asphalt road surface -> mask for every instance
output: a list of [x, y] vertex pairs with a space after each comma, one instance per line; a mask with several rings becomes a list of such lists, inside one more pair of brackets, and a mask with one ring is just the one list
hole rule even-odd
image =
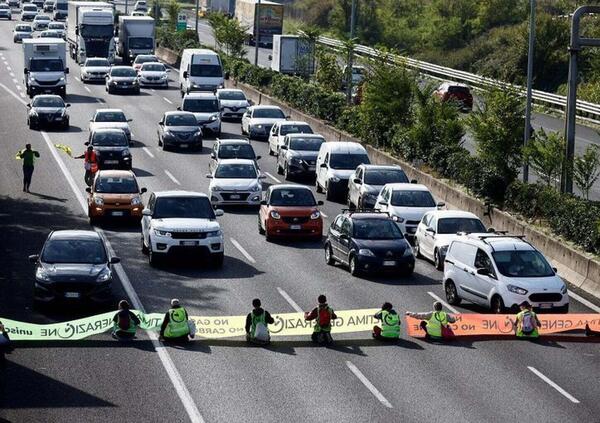
[[[19, 422], [191, 421], [196, 422], [306, 422], [413, 422], [432, 421], [489, 422], [595, 422], [600, 414], [598, 376], [600, 372], [599, 344], [566, 337], [534, 343], [514, 340], [460, 340], [446, 346], [404, 337], [397, 345], [383, 345], [370, 339], [369, 333], [339, 335], [331, 348], [316, 347], [307, 339], [279, 338], [268, 348], [248, 347], [242, 339], [194, 342], [185, 349], [161, 346], [141, 332], [133, 343], [117, 343], [107, 334], [80, 341], [20, 345], [0, 375], [0, 421]], [[0, 317], [46, 324], [101, 312], [90, 308], [32, 309], [33, 268], [26, 257], [39, 251], [47, 235], [52, 229], [89, 228], [82, 203], [85, 197], [82, 160], [73, 160], [51, 146], [56, 143], [68, 144], [76, 155], [84, 150], [89, 119], [97, 108], [122, 108], [133, 121], [133, 166], [141, 185], [151, 192], [169, 189], [207, 190], [208, 153], [212, 141], [207, 139], [201, 152], [163, 152], [157, 145], [156, 126], [164, 111], [174, 110], [180, 101], [176, 71], [172, 73], [170, 90], [143, 89], [140, 95], [107, 95], [103, 85], [82, 85], [77, 64], [70, 62], [68, 97], [71, 119], [70, 131], [30, 131], [26, 126], [26, 102], [22, 80], [23, 58], [20, 45], [11, 45], [13, 22], [0, 23], [0, 37], [0, 161]], [[246, 315], [252, 299], [258, 296], [270, 312], [289, 312], [312, 309], [319, 294], [326, 293], [331, 306], [339, 310], [377, 307], [390, 300], [398, 311], [428, 311], [434, 299], [443, 296], [440, 273], [429, 263], [419, 260], [411, 278], [385, 277], [353, 278], [345, 268], [326, 266], [320, 242], [268, 242], [256, 232], [256, 209], [230, 209], [219, 219], [226, 238], [224, 267], [218, 271], [186, 264], [152, 269], [140, 249], [140, 231], [137, 225], [100, 225], [121, 263], [114, 286], [114, 299], [130, 298], [152, 312], [165, 312], [172, 297], [180, 298], [191, 315]], [[13, 157], [29, 141], [39, 153], [30, 194], [21, 193], [21, 163]], [[263, 187], [281, 182], [264, 142], [252, 142], [267, 178]], [[344, 205], [327, 201], [322, 209], [327, 227]], [[240, 136], [240, 123], [223, 123], [223, 138]], [[571, 312], [592, 312], [589, 308], [573, 299]], [[458, 312], [482, 312], [466, 304]]]

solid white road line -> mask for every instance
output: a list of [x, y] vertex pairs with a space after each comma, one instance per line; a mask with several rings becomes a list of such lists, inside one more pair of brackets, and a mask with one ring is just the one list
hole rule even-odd
[[231, 242], [244, 256], [248, 261], [254, 264], [255, 263], [257, 262], [255, 260], [234, 238], [230, 238]]
[[[144, 147], [141, 149], [152, 158], [154, 158], [154, 155], [152, 153], [148, 148]], [[133, 138], [133, 133], [132, 136]]]
[[9, 71], [13, 71], [12, 70], [11, 66], [7, 66], [7, 70]]
[[167, 103], [172, 104], [173, 104], [172, 101], [171, 102], [168, 98], [164, 97], [163, 96], [163, 101], [164, 99]]
[[444, 301], [442, 299], [432, 292], [428, 292], [428, 294], [436, 300], [443, 304], [447, 309], [454, 313], [458, 314], [459, 312], [453, 307]]
[[82, 82], [81, 81], [79, 77], [75, 77], [75, 78], [78, 82]]
[[175, 184], [180, 185], [181, 185], [179, 181], [167, 170], [164, 170], [165, 173]]
[[13, 77], [16, 75], [12, 72], [9, 72], [9, 74], [12, 78]]
[[84, 86], [84, 88], [87, 92], [91, 92], [90, 88], [86, 86]]
[[[1, 83], [0, 82], [0, 87], [1, 87], [7, 92], [15, 98], [21, 103], [24, 105], [28, 104], [18, 96], [15, 92], [11, 90], [5, 85]], [[22, 96], [22, 93], [21, 94]]]
[[18, 84], [18, 80], [15, 78], [13, 78], [12, 81], [16, 84]]
[[390, 408], [394, 408], [391, 404], [364, 375], [352, 362], [346, 360], [346, 365], [363, 384], [385, 407]]
[[583, 304], [584, 305], [597, 313], [600, 313], [600, 307], [597, 306], [591, 302], [577, 294], [570, 291], [568, 293], [569, 297], [574, 299]]
[[266, 175], [275, 181], [275, 182], [280, 183], [281, 183], [281, 181], [269, 173], [268, 172], [264, 172], [265, 174]]
[[535, 368], [530, 366], [527, 368], [541, 379], [551, 386], [568, 399], [572, 402], [577, 404], [580, 402], [579, 401], [558, 385], [543, 374]]
[[295, 311], [299, 313], [303, 313], [303, 311], [297, 303], [288, 295], [286, 291], [279, 287], [277, 287], [277, 289], [280, 294], [292, 307]]

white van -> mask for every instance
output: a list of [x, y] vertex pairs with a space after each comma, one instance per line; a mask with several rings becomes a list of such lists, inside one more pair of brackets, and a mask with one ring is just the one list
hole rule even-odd
[[348, 180], [358, 166], [362, 164], [369, 164], [370, 162], [366, 149], [361, 144], [353, 142], [326, 142], [321, 145], [316, 162], [316, 181], [315, 183], [317, 192], [326, 192], [326, 198], [329, 200], [339, 197], [345, 198], [348, 186]]
[[216, 52], [206, 49], [185, 49], [182, 54], [180, 68], [180, 89], [182, 96], [193, 91], [215, 91], [219, 88], [223, 88], [225, 79], [229, 76], [223, 72], [222, 63], [219, 56]]

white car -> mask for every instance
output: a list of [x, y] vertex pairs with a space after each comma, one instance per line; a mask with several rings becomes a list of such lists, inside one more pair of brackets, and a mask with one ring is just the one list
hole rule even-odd
[[14, 29], [13, 32], [13, 41], [16, 43], [24, 41], [22, 40], [24, 39], [28, 39], [32, 38], [32, 34], [33, 30], [30, 24], [17, 24]]
[[7, 3], [11, 8], [19, 8], [21, 4], [20, 0], [8, 0]]
[[417, 228], [414, 241], [415, 249], [415, 256], [419, 258], [424, 257], [434, 262], [435, 267], [439, 270], [443, 270], [444, 266], [444, 260], [449, 246], [459, 233], [482, 233], [486, 232], [485, 226], [477, 216], [470, 212], [454, 210], [437, 210], [426, 213], [423, 217]]
[[107, 58], [87, 58], [81, 67], [80, 74], [81, 81], [84, 83], [91, 82], [105, 82], [107, 74], [109, 73], [111, 66]]
[[148, 10], [147, 2], [143, 0], [139, 0], [135, 3], [134, 8], [135, 11], [147, 12]]
[[241, 130], [242, 134], [248, 135], [250, 139], [268, 139], [272, 127], [276, 122], [285, 120], [288, 118], [278, 106], [266, 106], [258, 105], [250, 107], [242, 117], [241, 126]]
[[421, 184], [403, 183], [393, 183], [384, 185], [377, 199], [374, 209], [388, 213], [396, 222], [402, 231], [409, 239], [414, 237], [417, 228], [424, 214], [428, 212], [440, 209], [445, 206], [444, 202], [436, 202], [433, 196], [427, 187]]
[[60, 38], [62, 38], [66, 40], [66, 27], [65, 23], [52, 21], [48, 25], [48, 30], [50, 30], [55, 31], [60, 33]]
[[219, 110], [219, 103], [215, 94], [208, 92], [195, 92], [184, 95], [181, 106], [176, 109], [194, 113], [199, 126], [202, 128], [203, 134], [212, 133], [215, 137], [219, 137], [221, 133], [221, 122]]
[[130, 16], [146, 16], [146, 12], [142, 11], [138, 11], [134, 10], [130, 13]]
[[167, 88], [169, 83], [168, 76], [169, 71], [164, 64], [156, 62], [148, 62], [143, 64], [138, 72], [140, 84], [144, 86], [153, 86]]
[[339, 142], [326, 142], [321, 144], [316, 161], [316, 169], [315, 188], [318, 193], [325, 192], [327, 200], [333, 200], [337, 198], [347, 198], [348, 182], [350, 177], [358, 166], [362, 164], [369, 164], [370, 160], [367, 152], [364, 146], [355, 142], [349, 142], [341, 141]]
[[54, 0], [46, 0], [44, 1], [43, 10], [45, 12], [53, 12]]
[[221, 116], [222, 119], [241, 119], [243, 115], [251, 104], [242, 90], [238, 89], [217, 89], [216, 94], [220, 104]]
[[207, 178], [211, 179], [209, 190], [210, 200], [213, 205], [253, 205], [258, 206], [262, 200], [262, 187], [261, 180], [265, 177], [260, 175], [254, 160], [244, 159], [222, 159], [212, 174], [206, 174]]
[[374, 207], [378, 196], [383, 186], [389, 183], [405, 183], [409, 182], [408, 178], [400, 166], [394, 165], [376, 165], [364, 164], [357, 167], [355, 171], [350, 177], [348, 181], [348, 187], [347, 204], [350, 209], [358, 208], [365, 209]]
[[97, 109], [93, 117], [90, 121], [89, 128], [90, 134], [99, 129], [121, 129], [126, 135], [130, 144], [132, 136], [129, 124], [132, 119], [128, 119], [121, 109]]
[[446, 256], [443, 283], [448, 303], [458, 305], [463, 299], [490, 309], [495, 313], [504, 313], [508, 309], [516, 312], [522, 302], [527, 301], [536, 309], [557, 311], [567, 313], [569, 308], [569, 298], [567, 286], [541, 253], [522, 237], [495, 233], [471, 234], [459, 236], [451, 243]]
[[28, 3], [29, 4], [24, 4], [21, 9], [21, 21], [33, 21], [38, 14], [38, 9], [36, 5]]
[[306, 134], [313, 134], [313, 130], [308, 123], [300, 121], [281, 121], [275, 123], [270, 131], [268, 140], [269, 146], [269, 155], [278, 155], [281, 146], [284, 142], [285, 136], [289, 134], [301, 133]]
[[154, 267], [161, 259], [171, 256], [181, 257], [188, 253], [193, 260], [202, 257], [209, 258], [215, 267], [221, 267], [224, 259], [224, 239], [220, 224], [216, 221], [216, 217], [224, 215], [222, 210], [214, 210], [207, 196], [201, 193], [185, 191], [163, 191], [152, 193], [146, 207], [142, 212], [143, 216], [141, 222], [142, 230], [141, 243], [143, 252], [147, 254], [150, 265]]
[[12, 20], [12, 11], [9, 5], [5, 3], [0, 3], [0, 18], [5, 18], [9, 20]]
[[42, 31], [47, 29], [51, 19], [49, 16], [45, 15], [38, 14], [34, 17], [33, 22], [33, 24], [32, 24], [34, 31]]

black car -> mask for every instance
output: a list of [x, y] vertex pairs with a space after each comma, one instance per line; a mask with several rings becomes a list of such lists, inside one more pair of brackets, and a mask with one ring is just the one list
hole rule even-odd
[[117, 91], [125, 91], [132, 92], [135, 94], [140, 94], [140, 88], [138, 74], [132, 67], [126, 66], [112, 66], [106, 77], [106, 83], [105, 88], [107, 93], [111, 94]]
[[375, 212], [347, 212], [338, 215], [330, 227], [325, 244], [325, 257], [327, 264], [333, 265], [337, 262], [347, 265], [352, 275], [370, 272], [395, 272], [402, 276], [409, 276], [414, 272], [415, 260], [411, 247], [396, 224], [387, 214]]
[[44, 245], [40, 254], [29, 256], [29, 260], [36, 265], [34, 291], [34, 302], [39, 303], [48, 303], [54, 301], [79, 301], [104, 302], [112, 300], [111, 287], [113, 279], [111, 265], [121, 261], [116, 257], [110, 257], [103, 238], [96, 231], [70, 230], [62, 230], [50, 233]]
[[113, 168], [129, 170], [132, 168], [132, 157], [129, 148], [129, 142], [127, 137], [122, 129], [107, 129], [95, 129], [90, 135], [90, 140], [84, 145], [91, 145], [96, 153], [98, 162], [98, 169], [109, 169]]
[[197, 122], [195, 115], [190, 112], [174, 111], [176, 112], [166, 112], [161, 120], [158, 124], [158, 145], [162, 147], [164, 151], [171, 147], [175, 147], [185, 149], [189, 149], [193, 148], [201, 150], [202, 146], [203, 136], [202, 131]]
[[43, 126], [58, 126], [64, 129], [69, 129], [69, 116], [66, 109], [71, 105], [65, 102], [60, 95], [36, 95], [27, 106], [28, 110], [27, 123], [30, 129], [34, 129]]
[[283, 174], [286, 180], [295, 177], [307, 176], [314, 177], [316, 170], [316, 161], [321, 145], [326, 141], [323, 137], [319, 135], [296, 133], [286, 136], [278, 154], [277, 161], [277, 169], [278, 173]]

